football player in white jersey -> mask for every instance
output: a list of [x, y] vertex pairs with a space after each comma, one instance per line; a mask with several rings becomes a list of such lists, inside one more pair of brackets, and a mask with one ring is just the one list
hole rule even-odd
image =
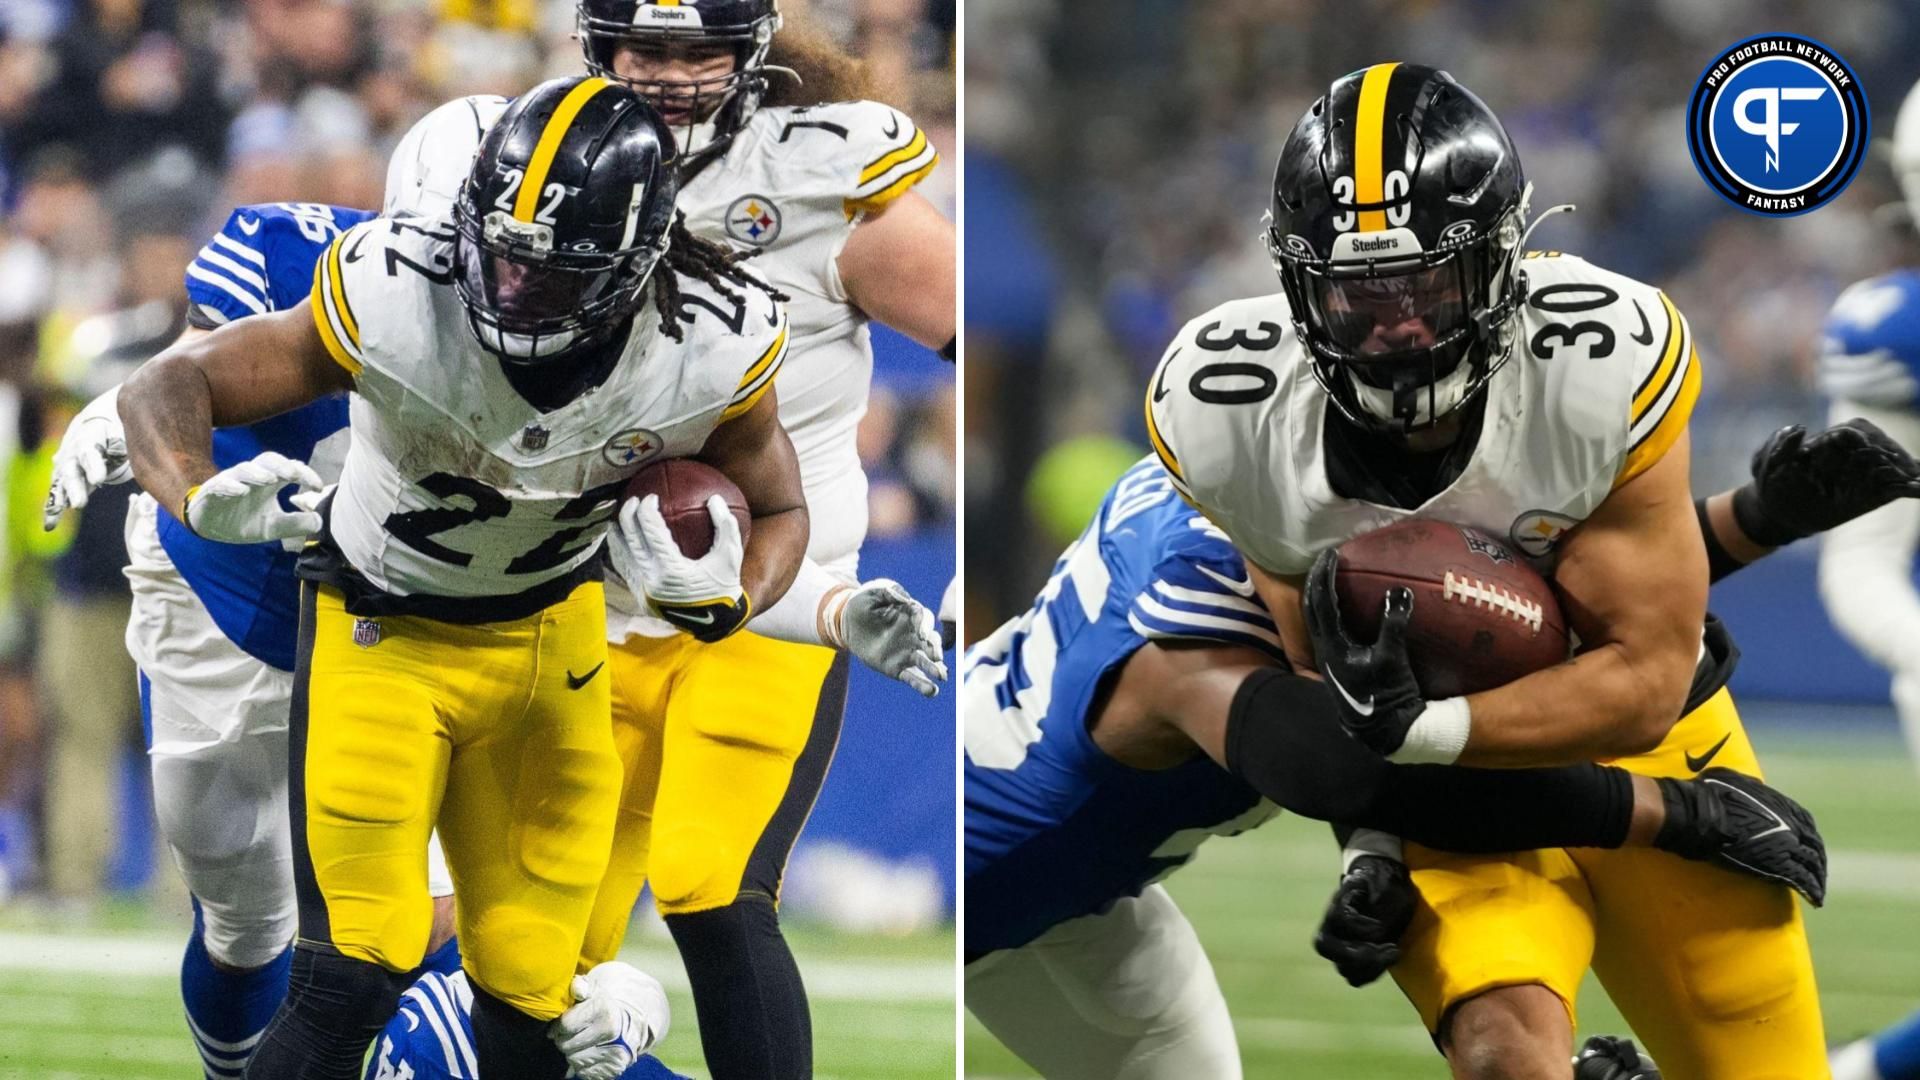
[[[1659, 290], [1556, 252], [1522, 258], [1529, 191], [1514, 147], [1491, 110], [1442, 71], [1387, 62], [1338, 79], [1295, 128], [1280, 156], [1268, 239], [1284, 294], [1226, 304], [1191, 322], [1172, 344], [1148, 387], [1147, 414], [1154, 447], [1182, 490], [1240, 549], [1296, 667], [1325, 675], [1322, 699], [1352, 734], [1393, 762], [1509, 767], [1610, 759], [1641, 775], [1688, 777], [1713, 764], [1757, 775], [1758, 764], [1724, 685], [1732, 655], [1704, 631], [1709, 555], [1688, 487], [1687, 420], [1699, 390], [1700, 364], [1687, 323]], [[1710, 872], [1661, 852], [1553, 850], [1498, 857], [1446, 855], [1408, 844], [1404, 855], [1421, 898], [1394, 974], [1460, 1078], [1565, 1077], [1578, 983], [1591, 965], [1655, 1058], [1674, 1075], [1713, 1080], [1803, 1080], [1827, 1076], [1820, 1012], [1800, 910], [1787, 888]], [[1415, 515], [1451, 520], [1501, 535], [1556, 579], [1582, 650], [1568, 662], [1470, 698], [1423, 701], [1401, 645], [1412, 598], [1392, 592], [1379, 641], [1351, 641], [1333, 611], [1334, 549], [1345, 539]]]
[[[351, 1080], [426, 945], [425, 840], [437, 818], [455, 883], [480, 1069], [492, 1075], [559, 1079], [569, 1067], [545, 1029], [562, 1012], [612, 835], [621, 769], [609, 728], [601, 543], [618, 513], [612, 557], [664, 615], [720, 636], [784, 594], [804, 554], [808, 520], [791, 445], [778, 423], [772, 380], [786, 357], [786, 315], [769, 287], [736, 266], [737, 255], [674, 228], [675, 145], [656, 113], [627, 89], [593, 78], [548, 82], [521, 96], [487, 135], [452, 216], [420, 222], [373, 220], [343, 233], [323, 256], [308, 303], [256, 317], [168, 350], [128, 381], [119, 403], [136, 480], [184, 524], [208, 538], [240, 542], [321, 533], [306, 549], [289, 768], [300, 929], [288, 999], [261, 1041], [248, 1076]], [[352, 390], [353, 437], [338, 488], [283, 497], [282, 488], [319, 486], [309, 469], [268, 454], [220, 472], [209, 461], [211, 427], [256, 419], [338, 390]], [[716, 498], [714, 549], [696, 561], [680, 554], [651, 500], [618, 506], [626, 481], [649, 460], [700, 454], [743, 490], [754, 517], [749, 540]]]
[[[813, 526], [809, 552], [841, 595], [857, 586], [858, 553], [867, 526], [867, 488], [855, 442], [873, 371], [867, 321], [874, 318], [951, 357], [956, 325], [953, 225], [913, 189], [938, 162], [926, 133], [893, 107], [861, 100], [850, 62], [782, 30], [777, 0], [579, 0], [577, 25], [589, 69], [646, 95], [673, 126], [687, 157], [680, 203], [692, 232], [757, 254], [752, 266], [789, 297], [793, 359], [780, 378], [780, 416], [795, 445]], [[714, 646], [676, 634], [609, 582], [615, 727], [629, 773], [612, 866], [594, 916], [584, 965], [614, 957], [643, 884], [650, 884], [688, 969], [709, 1070], [719, 1080], [792, 1080], [812, 1074], [811, 1031], [804, 986], [778, 925], [777, 902], [787, 856], [822, 784], [840, 732], [847, 663], [832, 652], [748, 632]]]

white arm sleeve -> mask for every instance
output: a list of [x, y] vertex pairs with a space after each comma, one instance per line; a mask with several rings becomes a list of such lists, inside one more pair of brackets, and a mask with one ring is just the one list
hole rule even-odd
[[777, 640], [842, 648], [841, 643], [823, 638], [821, 610], [823, 600], [837, 588], [852, 589], [850, 583], [828, 572], [808, 557], [803, 562], [793, 583], [783, 597], [768, 609], [753, 616], [748, 625], [754, 632]]
[[[1916, 549], [1920, 547], [1920, 500], [1901, 499], [1830, 531], [1824, 539], [1819, 566], [1820, 591], [1830, 616], [1843, 635], [1866, 655], [1896, 674], [1920, 675], [1920, 593], [1916, 593], [1912, 578]], [[1834, 402], [1830, 423], [1857, 416], [1873, 421], [1908, 450], [1920, 450], [1920, 417], [1908, 411], [1879, 408], [1842, 400]]]

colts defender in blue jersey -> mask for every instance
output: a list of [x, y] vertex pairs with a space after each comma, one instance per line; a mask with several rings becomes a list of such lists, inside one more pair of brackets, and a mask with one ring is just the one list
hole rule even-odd
[[[1835, 625], [1862, 651], [1892, 673], [1892, 695], [1911, 753], [1920, 762], [1920, 657], [1910, 645], [1920, 639], [1920, 594], [1913, 577], [1920, 540], [1920, 504], [1902, 500], [1835, 529], [1823, 545], [1820, 566], [1821, 593]], [[1920, 268], [1906, 267], [1854, 285], [1840, 296], [1828, 317], [1819, 367], [1821, 390], [1831, 399], [1833, 419], [1860, 417], [1876, 424], [1908, 449], [1920, 448]], [[1920, 1016], [1919, 1012], [1894, 1027], [1838, 1050], [1831, 1061], [1835, 1080], [1920, 1080]], [[1903, 104], [1893, 130], [1893, 163], [1911, 219], [1920, 227], [1920, 86], [1913, 88]]]
[[[275, 543], [232, 545], [203, 540], [144, 494], [133, 499], [125, 527], [133, 602], [126, 643], [141, 672], [141, 695], [159, 825], [194, 899], [195, 921], [182, 966], [182, 992], [188, 1023], [209, 1080], [239, 1076], [286, 991], [296, 913], [287, 806], [287, 725], [292, 694], [299, 588], [294, 572], [296, 546]], [[185, 336], [205, 334], [235, 320], [295, 306], [309, 294], [318, 257], [339, 233], [374, 216], [371, 212], [315, 204], [269, 204], [237, 208], [187, 268], [184, 283], [190, 306]], [[214, 458], [222, 467], [279, 457], [291, 468], [309, 470], [314, 486], [337, 479], [349, 436], [347, 395], [338, 395], [253, 425], [214, 432]], [[114, 389], [78, 413], [62, 441], [47, 507], [48, 527], [68, 506], [84, 507], [91, 487], [130, 479]], [[450, 897], [451, 885], [435, 846], [429, 885], [435, 897]], [[458, 964], [457, 947], [444, 936], [429, 965], [450, 970]]]
[[[463, 972], [446, 973], [428, 972], [403, 994], [399, 1012], [375, 1041], [363, 1080], [478, 1080], [471, 1016], [473, 993]], [[576, 1068], [569, 1075], [585, 1080], [690, 1080], [645, 1053], [634, 1059], [630, 1054], [665, 1037], [669, 1012], [665, 995], [658, 981], [624, 964], [612, 962], [594, 968], [593, 979], [622, 983], [620, 993], [638, 1005], [637, 1014], [651, 1019], [629, 1022], [625, 1031], [582, 1033], [582, 1037], [613, 1044], [624, 1038], [628, 1058], [590, 1063], [575, 1055]]]
[[[1729, 811], [1726, 781], [1639, 781], [1610, 766], [1496, 770], [1392, 766], [1343, 733], [1326, 684], [1288, 672], [1271, 619], [1255, 595], [1241, 557], [1216, 528], [1181, 499], [1159, 464], [1148, 458], [1118, 480], [1085, 533], [1062, 555], [1032, 608], [969, 649], [963, 669], [967, 1007], [994, 1035], [1046, 1078], [1239, 1078], [1239, 1054], [1223, 997], [1192, 927], [1157, 881], [1189, 861], [1205, 838], [1252, 829], [1284, 809], [1354, 827], [1341, 885], [1315, 946], [1358, 985], [1391, 966], [1413, 902], [1403, 866], [1370, 845], [1387, 833], [1448, 850], [1492, 852], [1544, 847], [1645, 845], [1788, 882], [1815, 897], [1824, 889], [1824, 863], [1811, 827], [1782, 842], [1772, 827]], [[1605, 1059], [1635, 1060], [1610, 1042], [1594, 1048], [1582, 1076], [1612, 1076]], [[1784, 810], [1792, 802], [1755, 781], [1737, 780], [1740, 796]]]

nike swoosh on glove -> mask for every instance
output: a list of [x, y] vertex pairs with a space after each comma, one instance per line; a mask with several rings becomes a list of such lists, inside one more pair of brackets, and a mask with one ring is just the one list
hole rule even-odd
[[[310, 466], [271, 451], [222, 471], [188, 491], [184, 506], [185, 524], [199, 537], [229, 543], [257, 543], [311, 535], [322, 529], [323, 521], [316, 508], [323, 496], [324, 482]], [[290, 485], [302, 489], [289, 500], [296, 509], [288, 510], [280, 506], [279, 493]]]
[[625, 963], [614, 961], [595, 966], [587, 974], [574, 977], [571, 987], [576, 1002], [549, 1026], [548, 1035], [569, 1063], [568, 1076], [588, 1080], [615, 1080], [631, 1068], [644, 1052], [664, 1038], [670, 1023], [670, 1009], [663, 989], [657, 980]]
[[744, 544], [738, 524], [721, 495], [712, 496], [706, 505], [716, 533], [711, 549], [698, 560], [683, 555], [661, 513], [657, 494], [629, 501], [622, 508], [610, 549], [617, 571], [638, 591], [657, 615], [705, 643], [722, 640], [746, 624], [752, 607], [741, 585]]
[[1313, 944], [1317, 953], [1332, 962], [1351, 986], [1366, 986], [1390, 969], [1400, 958], [1399, 942], [1413, 918], [1417, 897], [1408, 871], [1402, 863], [1379, 855], [1362, 855], [1354, 860], [1341, 879], [1320, 924]]
[[844, 648], [873, 670], [907, 684], [926, 697], [938, 696], [938, 683], [948, 678], [935, 616], [895, 581], [877, 578], [828, 599], [825, 637], [830, 645]]
[[1573, 1059], [1574, 1080], [1662, 1080], [1661, 1074], [1652, 1059], [1639, 1049], [1631, 1039], [1607, 1036], [1594, 1036], [1587, 1040], [1578, 1056]]
[[1336, 585], [1338, 558], [1336, 549], [1323, 551], [1310, 570], [1304, 590], [1305, 615], [1319, 670], [1340, 698], [1341, 723], [1347, 732], [1380, 755], [1391, 758], [1405, 744], [1409, 730], [1427, 708], [1406, 654], [1405, 637], [1413, 605], [1413, 592], [1401, 586], [1388, 590], [1381, 629], [1375, 642], [1363, 643], [1348, 635], [1341, 623]]
[[1658, 779], [1667, 816], [1653, 846], [1690, 859], [1707, 861], [1727, 869], [1790, 886], [1816, 907], [1823, 905], [1826, 886], [1827, 858], [1823, 840], [1811, 815], [1795, 801], [1756, 778], [1718, 766], [1691, 780]]
[[123, 426], [117, 412], [118, 386], [90, 402], [73, 417], [63, 434], [53, 459], [51, 484], [43, 510], [43, 529], [53, 531], [65, 510], [85, 508], [94, 490], [102, 486], [123, 483], [133, 479]]

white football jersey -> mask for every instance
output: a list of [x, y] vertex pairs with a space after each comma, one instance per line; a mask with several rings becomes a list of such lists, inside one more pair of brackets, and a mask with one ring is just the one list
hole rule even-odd
[[1588, 517], [1613, 489], [1657, 462], [1683, 433], [1700, 385], [1700, 365], [1686, 322], [1660, 290], [1559, 253], [1530, 253], [1521, 264], [1531, 288], [1519, 317], [1512, 357], [1490, 381], [1484, 426], [1469, 463], [1453, 482], [1417, 509], [1407, 510], [1336, 495], [1329, 479], [1323, 432], [1330, 401], [1310, 370], [1307, 349], [1295, 338], [1284, 294], [1225, 303], [1185, 326], [1161, 361], [1147, 392], [1147, 423], [1156, 452], [1184, 494], [1226, 532], [1245, 557], [1277, 575], [1302, 575], [1322, 549], [1413, 516], [1469, 524], [1506, 539], [1544, 571], [1551, 572], [1561, 534]]
[[756, 289], [741, 288], [738, 302], [686, 277], [679, 282], [694, 314], [678, 343], [662, 333], [651, 297], [636, 317], [622, 357], [604, 383], [549, 413], [530, 405], [508, 383], [497, 358], [479, 347], [452, 284], [453, 225], [445, 219], [420, 223], [376, 218], [341, 234], [320, 261], [312, 298], [316, 323], [331, 354], [354, 375], [350, 447], [328, 520], [334, 544], [358, 575], [391, 597], [514, 597], [581, 571], [599, 548], [627, 479], [652, 459], [695, 455], [718, 425], [749, 410], [769, 390], [786, 354], [788, 335], [783, 307]]
[[[924, 132], [900, 112], [878, 102], [859, 101], [806, 107], [764, 107], [756, 111], [723, 154], [682, 186], [678, 201], [691, 231], [702, 237], [761, 252], [747, 264], [790, 298], [787, 306], [792, 328], [791, 361], [779, 376], [778, 411], [798, 454], [811, 526], [808, 556], [828, 570], [853, 582], [868, 520], [867, 485], [856, 448], [857, 427], [865, 412], [873, 370], [867, 315], [852, 305], [838, 274], [837, 259], [859, 220], [908, 192], [934, 169], [939, 158]], [[664, 637], [675, 632], [669, 624], [637, 614], [640, 607], [623, 589], [611, 591], [609, 633], [616, 641], [632, 633]]]

